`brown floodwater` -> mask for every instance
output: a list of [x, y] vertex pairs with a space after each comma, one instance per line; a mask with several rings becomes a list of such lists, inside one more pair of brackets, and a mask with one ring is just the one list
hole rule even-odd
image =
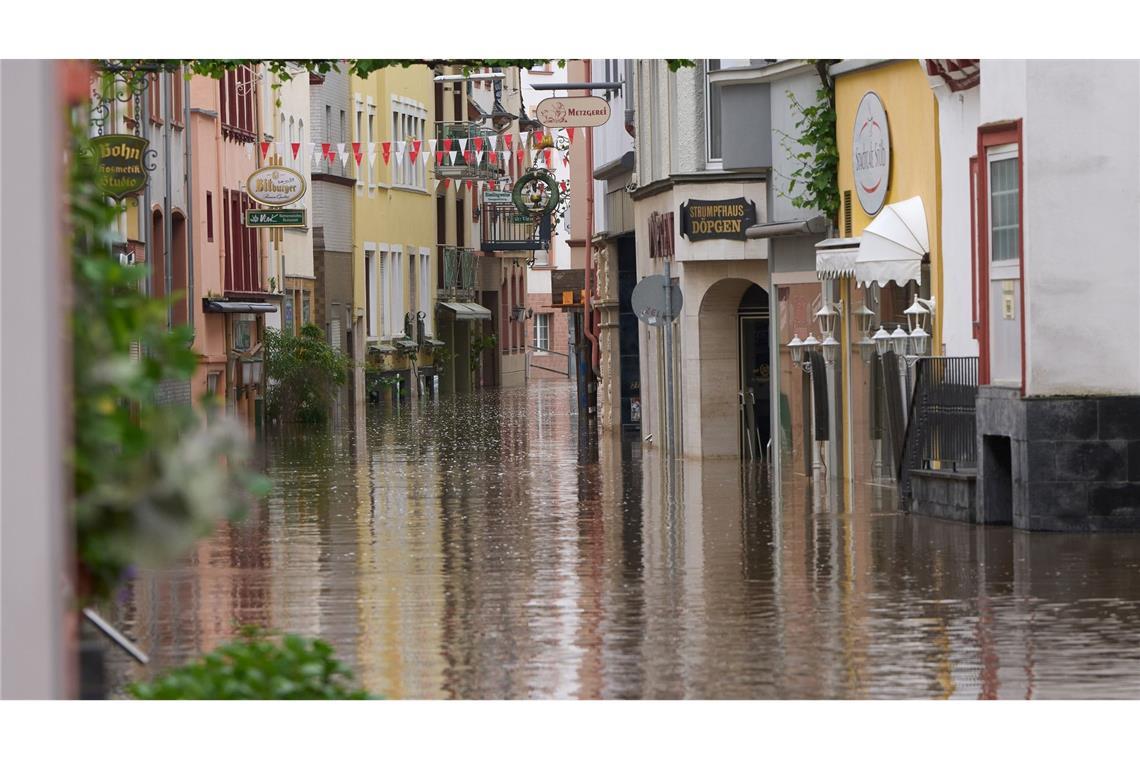
[[730, 462], [684, 463], [670, 489], [661, 463], [648, 448], [593, 438], [579, 430], [570, 384], [557, 380], [380, 410], [329, 428], [272, 430], [264, 443], [264, 465], [275, 484], [269, 499], [240, 524], [224, 525], [179, 568], [142, 572], [128, 587], [115, 617], [153, 661], [148, 669], [112, 657], [113, 681], [147, 677], [226, 641], [244, 623], [326, 638], [369, 691], [391, 698], [1093, 698], [1140, 696], [1140, 535], [1035, 535], [899, 515], [888, 493], [845, 514], [825, 511], [805, 481], [792, 476], [774, 499], [767, 469]]

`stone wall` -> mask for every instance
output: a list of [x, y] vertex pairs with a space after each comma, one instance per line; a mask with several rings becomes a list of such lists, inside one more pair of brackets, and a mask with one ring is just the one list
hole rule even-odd
[[[1140, 396], [1086, 397], [1020, 397], [1018, 390], [984, 387], [979, 390], [977, 413], [979, 444], [978, 522], [1012, 522], [1014, 527], [1032, 530], [1140, 530]], [[1004, 460], [1008, 440], [1008, 465]]]
[[965, 522], [976, 522], [976, 473], [933, 470], [915, 470], [910, 473], [912, 497], [910, 511], [914, 514]]

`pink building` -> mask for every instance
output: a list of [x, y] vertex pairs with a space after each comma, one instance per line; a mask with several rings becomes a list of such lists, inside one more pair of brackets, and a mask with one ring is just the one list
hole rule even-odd
[[196, 349], [201, 359], [192, 390], [194, 399], [206, 392], [225, 399], [226, 409], [252, 422], [263, 385], [262, 344], [265, 313], [277, 310], [268, 300], [262, 233], [244, 225], [244, 211], [255, 206], [245, 190], [246, 179], [259, 165], [258, 137], [260, 133], [258, 99], [264, 96], [257, 69], [242, 67], [219, 80], [198, 76], [191, 81], [191, 169], [195, 233], [194, 278], [200, 301], [192, 305]]

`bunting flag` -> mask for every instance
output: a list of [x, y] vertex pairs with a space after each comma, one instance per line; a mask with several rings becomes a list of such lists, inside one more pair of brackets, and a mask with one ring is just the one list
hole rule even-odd
[[322, 158], [328, 158], [330, 151], [331, 143], [321, 143], [322, 149]]
[[393, 143], [394, 149], [397, 154], [404, 154], [406, 147], [406, 141], [394, 141]]
[[459, 144], [460, 150], [464, 152], [464, 155], [466, 155], [466, 145], [468, 141], [468, 138], [458, 138], [457, 140]]
[[360, 148], [360, 143], [353, 143], [353, 154], [358, 168], [361, 164], [363, 156], [362, 152]]
[[430, 152], [435, 153], [436, 149], [437, 139], [429, 139], [428, 141]]
[[516, 158], [517, 162], [521, 164], [524, 160], [524, 151], [521, 147], [516, 154]]
[[445, 192], [449, 185], [450, 179], [445, 177], [442, 181], [442, 184], [445, 190]]
[[342, 157], [342, 160], [347, 154], [345, 148], [345, 143], [336, 143], [336, 154]]
[[435, 155], [437, 167], [443, 164], [443, 151], [436, 151]]
[[493, 151], [487, 153], [488, 159], [491, 164], [498, 164], [498, 153]]
[[475, 154], [479, 163], [482, 163], [485, 151], [476, 149]]
[[552, 165], [552, 149], [548, 148], [543, 150], [545, 163], [548, 168]]
[[385, 165], [388, 166], [391, 156], [391, 143], [387, 141], [381, 143], [382, 158]]
[[452, 139], [447, 138], [442, 141], [443, 143], [443, 147], [444, 151], [451, 153]]
[[412, 140], [411, 143], [411, 150], [417, 154], [420, 153], [422, 144], [420, 140]]
[[417, 149], [413, 147], [408, 153], [409, 162], [414, 164], [418, 157], [419, 153]]
[[513, 135], [509, 132], [503, 135], [506, 148], [509, 150], [512, 148], [512, 139]]
[[488, 137], [488, 140], [490, 145], [491, 151], [496, 151], [497, 147], [498, 135], [493, 135]]
[[464, 159], [466, 164], [474, 164], [474, 151], [469, 150], [465, 150], [463, 154]]
[[509, 166], [511, 153], [509, 150], [506, 150], [501, 152], [502, 159], [504, 166]]
[[474, 148], [477, 151], [482, 151], [483, 139], [481, 136], [476, 136], [478, 137], [473, 138]]
[[569, 140], [572, 145], [574, 138], [575, 128], [571, 127], [565, 129]]
[[426, 168], [429, 163], [430, 155], [431, 155], [428, 151], [424, 151], [420, 153], [422, 161]]
[[376, 158], [376, 154], [374, 151], [370, 151], [367, 155], [368, 155], [368, 159], [370, 170], [374, 167], [375, 162]]
[[347, 166], [347, 161], [349, 157], [346, 152], [341, 152], [339, 153], [343, 169]]
[[450, 160], [450, 165], [454, 166], [456, 163], [457, 151], [448, 151], [448, 155]]
[[472, 179], [468, 179], [467, 181], [466, 179], [466, 189], [469, 193], [472, 189], [473, 185]]
[[321, 154], [313, 148], [310, 153], [312, 163], [316, 166], [322, 158]]
[[336, 151], [335, 146], [329, 145], [325, 156], [329, 161], [330, 163], [335, 159], [336, 155]]
[[403, 164], [404, 154], [401, 152], [396, 152], [395, 155], [396, 161], [398, 166], [402, 168]]
[[267, 155], [270, 143], [266, 141], [262, 141], [260, 144], [263, 159], [267, 157]]
[[297, 159], [300, 150], [301, 144], [298, 142], [292, 142], [291, 145], [293, 157], [295, 159]]

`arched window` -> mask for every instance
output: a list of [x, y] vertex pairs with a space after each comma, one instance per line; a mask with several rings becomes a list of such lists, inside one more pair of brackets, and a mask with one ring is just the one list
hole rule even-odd
[[188, 297], [187, 288], [189, 279], [187, 249], [187, 233], [185, 216], [176, 210], [172, 213], [171, 224], [172, 233], [170, 263], [171, 267], [171, 283], [172, 293], [178, 295], [173, 305], [172, 325], [176, 326], [186, 324], [189, 319]]
[[152, 214], [150, 258], [148, 262], [151, 273], [151, 295], [156, 298], [163, 298], [166, 294], [165, 232], [162, 211], [154, 210]]

